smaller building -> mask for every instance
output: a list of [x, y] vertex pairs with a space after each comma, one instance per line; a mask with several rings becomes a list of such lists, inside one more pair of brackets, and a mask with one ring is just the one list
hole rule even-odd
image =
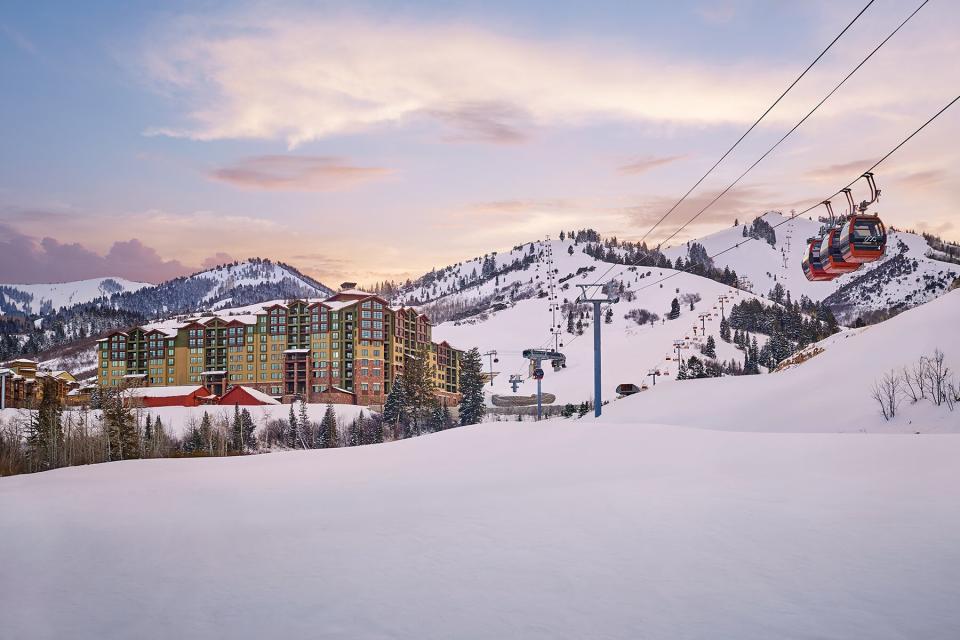
[[189, 385], [185, 386], [141, 387], [127, 389], [124, 393], [129, 403], [149, 408], [168, 406], [180, 406], [191, 407], [206, 404], [216, 404], [218, 397], [206, 387], [201, 385]]
[[238, 385], [231, 388], [223, 396], [219, 398], [218, 403], [221, 405], [234, 406], [232, 405], [249, 406], [278, 405], [280, 401], [252, 387], [242, 386]]

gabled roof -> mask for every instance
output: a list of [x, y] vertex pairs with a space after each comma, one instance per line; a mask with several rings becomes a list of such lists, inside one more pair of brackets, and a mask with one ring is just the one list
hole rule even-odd
[[[237, 385], [232, 387], [224, 394], [223, 399], [227, 399], [236, 389], [246, 393], [251, 397], [265, 404], [274, 405], [280, 404], [282, 403], [271, 396], [251, 387], [241, 385]], [[224, 404], [229, 404], [229, 402], [225, 402]]]

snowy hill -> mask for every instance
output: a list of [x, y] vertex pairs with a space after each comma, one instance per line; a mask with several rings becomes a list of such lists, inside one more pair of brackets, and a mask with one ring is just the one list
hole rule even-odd
[[[630, 273], [630, 278], [623, 278], [630, 287], [627, 291], [637, 290], [635, 299], [629, 302], [625, 296], [613, 306], [611, 322], [602, 326], [603, 353], [602, 372], [604, 398], [611, 399], [615, 396], [615, 388], [622, 383], [642, 384], [651, 382], [647, 375], [652, 368], [666, 374], [657, 381], [657, 385], [672, 384], [677, 372], [674, 341], [683, 339], [686, 343], [681, 352], [684, 358], [700, 353], [696, 350], [702, 336], [700, 314], [708, 311], [711, 316], [704, 321], [707, 334], [715, 337], [718, 360], [743, 360], [743, 355], [736, 347], [719, 339], [719, 309], [714, 310], [718, 297], [724, 294], [733, 298], [733, 303], [757, 297], [698, 276], [666, 269], [649, 269]], [[444, 323], [434, 328], [434, 340], [446, 340], [459, 348], [479, 347], [482, 352], [496, 350], [500, 362], [493, 367], [498, 374], [487, 389], [491, 395], [514, 395], [508, 381], [511, 374], [521, 375], [524, 381], [517, 390], [518, 396], [535, 393], [536, 383], [529, 375], [528, 361], [521, 356], [524, 349], [554, 347], [550, 332], [551, 316], [546, 298], [533, 298], [520, 301], [501, 311], [484, 314], [485, 319], [474, 322]], [[560, 339], [567, 366], [558, 372], [547, 366], [542, 384], [544, 392], [556, 395], [557, 403], [578, 403], [592, 398], [593, 382], [593, 357], [592, 326], [585, 323], [582, 336], [567, 334], [564, 314], [557, 314], [563, 332]], [[702, 299], [693, 310], [682, 304], [679, 318], [666, 321], [672, 299], [685, 294], [699, 294]], [[645, 309], [661, 316], [654, 324], [640, 325], [624, 316], [634, 309]], [[559, 258], [560, 272], [591, 258], [579, 254], [568, 255], [567, 259]], [[586, 272], [567, 282], [590, 283], [598, 272]], [[646, 280], [654, 281], [672, 274], [676, 275], [660, 285], [640, 290]], [[568, 289], [561, 292], [561, 297], [575, 298], [576, 292]], [[488, 361], [485, 357], [483, 369], [488, 370]], [[583, 322], [590, 322], [590, 311]], [[598, 269], [607, 265], [597, 263]]]
[[605, 410], [603, 420], [618, 422], [642, 420], [656, 423], [747, 431], [832, 432], [943, 432], [960, 433], [960, 407], [951, 412], [946, 406], [937, 407], [928, 401], [902, 402], [898, 415], [888, 422], [883, 419], [877, 401], [871, 397], [873, 384], [885, 373], [913, 367], [923, 356], [930, 357], [937, 348], [946, 355], [945, 364], [953, 371], [960, 371], [960, 332], [956, 329], [960, 314], [960, 290], [955, 290], [935, 300], [876, 325], [835, 334], [810, 348], [815, 355], [802, 363], [767, 375], [688, 380], [670, 385], [660, 385], [646, 392], [615, 402]]
[[[817, 235], [821, 223], [801, 216], [787, 222], [787, 217], [778, 212], [768, 212], [759, 217], [776, 228], [776, 243], [772, 245], [762, 239], [749, 241], [743, 236], [744, 224], [719, 231], [694, 241], [703, 245], [710, 256], [739, 243], [740, 247], [716, 258], [715, 263], [718, 267], [727, 266], [749, 280], [756, 294], [765, 294], [778, 282], [791, 292], [793, 298], [804, 296], [816, 301], [824, 300], [836, 307], [835, 312], [842, 321], [852, 321], [864, 311], [914, 306], [940, 295], [960, 273], [960, 266], [926, 257], [933, 250], [923, 237], [912, 233], [894, 231], [889, 233], [887, 254], [883, 259], [830, 281], [811, 282], [806, 279], [800, 267], [806, 248], [806, 240]], [[681, 256], [686, 261], [688, 244], [683, 244], [663, 251], [672, 261]], [[891, 269], [897, 274], [890, 278]], [[888, 261], [900, 264], [887, 265]]]
[[61, 283], [41, 284], [0, 284], [0, 313], [49, 314], [61, 308], [92, 301], [99, 298], [125, 292], [134, 292], [153, 285], [147, 283], [135, 282], [117, 277], [111, 277]]

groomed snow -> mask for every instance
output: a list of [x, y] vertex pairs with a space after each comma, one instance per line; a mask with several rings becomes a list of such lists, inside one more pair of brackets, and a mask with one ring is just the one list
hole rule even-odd
[[490, 423], [385, 445], [233, 458], [133, 461], [0, 479], [0, 612], [5, 638], [136, 638], [565, 639], [788, 638], [953, 639], [959, 626], [960, 516], [954, 488], [960, 483], [960, 438], [948, 436], [730, 433], [660, 426], [562, 421]]

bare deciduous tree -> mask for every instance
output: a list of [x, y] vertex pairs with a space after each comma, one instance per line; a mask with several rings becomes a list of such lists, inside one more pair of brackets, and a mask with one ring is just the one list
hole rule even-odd
[[872, 396], [880, 405], [882, 414], [885, 420], [889, 421], [895, 417], [901, 394], [902, 380], [895, 370], [892, 369], [882, 376], [879, 381], [874, 383], [872, 391]]

